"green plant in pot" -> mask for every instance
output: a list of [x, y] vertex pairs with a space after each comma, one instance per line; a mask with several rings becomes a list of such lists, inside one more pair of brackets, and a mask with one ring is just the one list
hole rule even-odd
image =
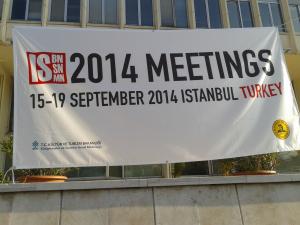
[[279, 162], [279, 158], [278, 153], [267, 153], [269, 154], [256, 155], [236, 158], [223, 160], [221, 164], [223, 174], [226, 176], [231, 175], [264, 175], [275, 174], [276, 172], [276, 167], [278, 166]]
[[[14, 170], [15, 178], [20, 182], [55, 182], [64, 181], [68, 178], [65, 175], [68, 173], [69, 169], [61, 168], [50, 168], [52, 169], [46, 168], [48, 169], [22, 169]], [[0, 152], [6, 153], [5, 154], [6, 159], [5, 162], [5, 170], [9, 169], [12, 165], [13, 147], [13, 135], [11, 134], [7, 136], [0, 142]], [[4, 177], [4, 173], [2, 171], [0, 174], [0, 182], [2, 181]], [[4, 182], [8, 182], [10, 181], [9, 177], [4, 180]]]

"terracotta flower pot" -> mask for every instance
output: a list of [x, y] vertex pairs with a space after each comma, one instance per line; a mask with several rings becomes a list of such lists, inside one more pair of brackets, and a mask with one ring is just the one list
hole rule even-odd
[[44, 182], [65, 182], [68, 178], [64, 176], [23, 176], [25, 177], [21, 177], [17, 180], [21, 183], [27, 183]]
[[276, 173], [276, 171], [270, 170], [260, 170], [256, 171], [247, 171], [235, 172], [229, 175], [235, 176], [239, 176], [252, 175], [275, 175]]

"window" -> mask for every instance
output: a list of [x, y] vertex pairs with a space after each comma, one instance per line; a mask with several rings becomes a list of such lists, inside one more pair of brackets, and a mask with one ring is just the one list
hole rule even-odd
[[117, 24], [117, 16], [118, 12], [117, 7], [117, 0], [89, 0], [89, 21], [90, 23], [101, 24]]
[[199, 28], [221, 28], [222, 26], [220, 11], [219, 0], [194, 0], [195, 12], [196, 22], [196, 26]]
[[187, 18], [187, 13], [186, 0], [162, 0], [161, 2], [160, 0], [161, 12], [161, 22], [162, 26], [169, 27], [179, 27], [183, 28], [188, 26]]
[[106, 173], [106, 168], [104, 167], [83, 167], [77, 168], [73, 167], [75, 168], [69, 168], [66, 175], [70, 178], [74, 180], [82, 178], [91, 179], [94, 177], [94, 178], [105, 177]]
[[[233, 173], [242, 171], [246, 172], [258, 170], [274, 170], [280, 174], [288, 173], [286, 174], [296, 173], [300, 173], [300, 151], [290, 151], [288, 152], [282, 152], [276, 153], [242, 157], [226, 159], [216, 160], [213, 161], [213, 174], [219, 176], [226, 175], [230, 175]], [[254, 159], [258, 156], [257, 160]]]
[[295, 1], [297, 0], [292, 1], [290, 0], [289, 3], [290, 3], [289, 5], [291, 16], [291, 18], [293, 22], [294, 28], [296, 32], [300, 32], [300, 1]]
[[80, 0], [52, 0], [51, 3], [51, 14], [50, 19], [51, 21], [66, 22], [80, 22]]
[[[120, 179], [125, 178], [134, 178], [161, 177], [162, 175], [162, 168], [161, 164], [157, 164], [155, 165], [145, 165], [123, 166], [119, 166], [99, 167], [90, 167], [70, 168], [68, 169], [67, 174], [68, 177], [74, 180], [99, 178], [103, 178], [107, 177]], [[108, 171], [105, 170], [108, 169]]]
[[283, 21], [280, 5], [279, 1], [277, 0], [260, 0], [259, 3], [259, 8], [261, 17], [262, 25], [265, 27], [273, 26], [277, 26], [280, 32], [285, 32], [285, 27]]
[[0, 0], [0, 21], [2, 18], [2, 12], [3, 4], [3, 0]]
[[41, 20], [42, 4], [42, 0], [13, 0], [11, 16], [12, 21], [13, 20], [26, 20], [39, 21]]
[[153, 19], [152, 4], [152, 0], [126, 0], [126, 24], [131, 25], [154, 26], [153, 25]]
[[250, 3], [249, 1], [239, 0], [228, 0], [227, 3], [228, 13], [229, 15], [230, 27], [234, 28], [243, 27], [253, 27], [253, 22], [251, 8]]
[[162, 166], [159, 164], [155, 165], [143, 165], [125, 166], [124, 169], [124, 177], [128, 178], [143, 177], [161, 177], [162, 175]]
[[279, 164], [277, 168], [277, 172], [280, 173], [284, 174], [285, 173], [289, 174], [294, 173], [300, 173], [300, 151], [292, 151], [288, 152], [284, 152], [278, 153], [280, 163]]
[[209, 162], [207, 161], [200, 161], [196, 162], [192, 162], [180, 163], [176, 163], [172, 164], [172, 175], [173, 177], [186, 176], [193, 176], [206, 175], [210, 175], [209, 166]]

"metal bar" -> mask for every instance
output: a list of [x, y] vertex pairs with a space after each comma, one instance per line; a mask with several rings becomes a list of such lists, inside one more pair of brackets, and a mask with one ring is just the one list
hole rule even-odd
[[208, 0], [205, 0], [206, 10], [206, 14], [207, 16], [206, 21], [207, 19], [208, 28], [211, 28], [210, 19], [210, 15], [209, 11]]
[[109, 169], [109, 165], [107, 165], [106, 168], [105, 173], [107, 174], [105, 175], [107, 179], [108, 177], [109, 179], [110, 175], [109, 171], [110, 173]]
[[212, 176], [214, 175], [213, 161], [211, 160], [209, 160], [208, 163], [209, 175]]
[[25, 15], [25, 20], [28, 20], [29, 8], [29, 0], [26, 1]]
[[64, 4], [65, 2], [64, 13], [64, 22], [67, 22], [67, 12], [68, 0], [65, 0]]
[[141, 14], [141, 4], [140, 0], [136, 0], [138, 1], [138, 25], [141, 26], [142, 25], [141, 16], [142, 12]]

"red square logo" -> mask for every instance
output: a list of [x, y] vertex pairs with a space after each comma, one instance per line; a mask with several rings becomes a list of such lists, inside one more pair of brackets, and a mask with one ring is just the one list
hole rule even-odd
[[29, 84], [67, 84], [66, 67], [66, 53], [41, 52], [27, 52], [27, 56], [29, 72]]

